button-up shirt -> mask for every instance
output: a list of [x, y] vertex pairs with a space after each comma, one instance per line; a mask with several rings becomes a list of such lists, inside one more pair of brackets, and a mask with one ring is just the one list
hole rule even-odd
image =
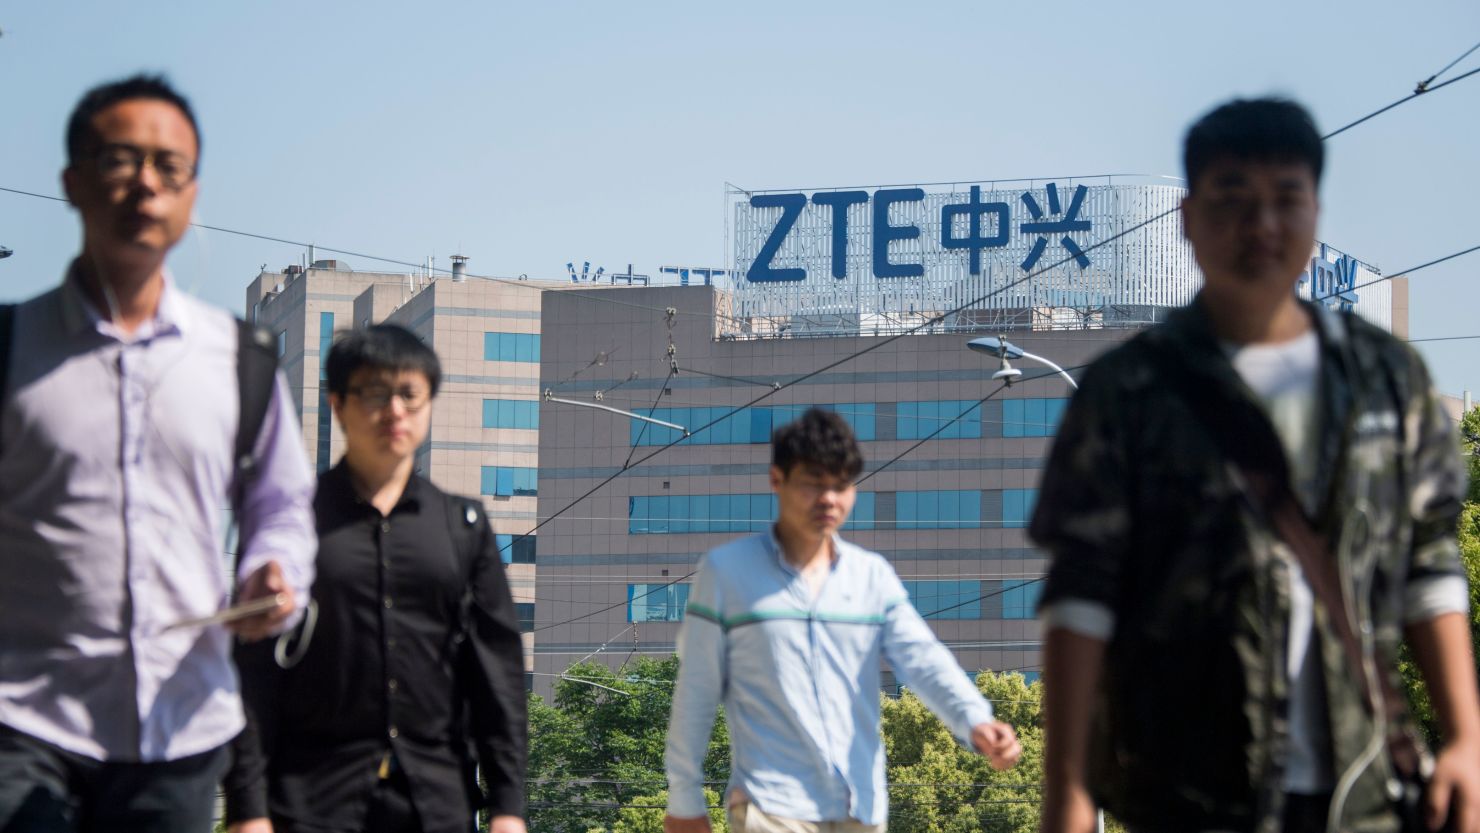
[[[128, 335], [101, 318], [84, 297], [74, 274], [62, 286], [16, 307], [8, 382], [0, 420], [0, 723], [60, 747], [102, 761], [157, 761], [177, 759], [220, 747], [244, 726], [229, 632], [221, 626], [169, 629], [170, 624], [215, 613], [231, 596], [225, 526], [235, 470], [233, 452], [239, 417], [236, 367], [239, 331], [231, 316], [181, 293], [167, 279], [155, 317]], [[305, 598], [313, 576], [314, 541], [310, 510], [313, 482], [281, 375], [256, 447], [259, 467], [240, 508], [242, 524], [253, 531], [238, 561], [243, 578], [272, 558], [278, 560], [298, 598]]]
[[739, 789], [765, 813], [806, 821], [840, 821], [851, 818], [869, 824], [882, 824], [887, 814], [884, 753], [880, 735], [879, 683], [881, 657], [963, 743], [975, 726], [993, 719], [989, 704], [915, 610], [891, 565], [881, 556], [834, 537], [835, 557], [815, 598], [805, 578], [787, 562], [773, 532], [745, 538], [707, 553], [699, 564], [678, 638], [680, 665], [667, 743], [669, 813], [680, 818], [706, 815], [702, 766], [717, 706], [723, 701], [732, 745], [731, 789]]
[[[232, 821], [269, 816], [323, 829], [360, 829], [382, 765], [404, 769], [423, 830], [431, 833], [467, 831], [477, 807], [487, 805], [494, 815], [522, 815], [526, 733], [523, 657], [517, 618], [495, 540], [477, 502], [450, 496], [414, 475], [388, 515], [358, 497], [344, 462], [322, 475], [314, 506], [320, 538], [319, 577], [313, 590], [319, 613], [303, 660], [285, 672], [274, 663], [271, 646], [249, 645], [239, 652], [251, 726], [236, 745], [237, 762], [227, 780], [227, 818]], [[476, 760], [490, 791], [485, 801], [471, 775]]]

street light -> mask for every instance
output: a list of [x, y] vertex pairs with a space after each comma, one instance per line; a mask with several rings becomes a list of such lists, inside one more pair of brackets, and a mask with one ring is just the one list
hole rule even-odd
[[3, 246], [0, 246], [0, 259], [8, 258], [13, 254], [13, 250]]
[[[1077, 384], [1064, 369], [1049, 359], [1027, 352], [1007, 341], [1005, 336], [975, 338], [966, 345], [972, 350], [1000, 358], [1000, 369], [992, 375], [994, 380], [1003, 380], [1005, 385], [1010, 386], [1014, 380], [1022, 376], [1022, 371], [1011, 366], [1009, 359], [1025, 359], [1035, 361], [1047, 366], [1063, 377], [1072, 389], [1077, 391]], [[1102, 833], [1105, 829], [1103, 810], [1096, 810], [1096, 833]]]
[[1027, 352], [1006, 340], [1004, 336], [976, 338], [966, 344], [972, 350], [998, 357], [1001, 361], [1001, 367], [991, 378], [1003, 380], [1008, 386], [1022, 375], [1022, 371], [1011, 366], [1009, 359], [1025, 359], [1035, 361], [1048, 367], [1064, 378], [1071, 388], [1077, 390], [1077, 384], [1064, 369], [1049, 359]]

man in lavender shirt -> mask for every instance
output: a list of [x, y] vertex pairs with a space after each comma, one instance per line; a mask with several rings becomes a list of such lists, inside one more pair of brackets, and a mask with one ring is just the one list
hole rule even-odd
[[[59, 287], [15, 307], [7, 385], [0, 410], [0, 831], [206, 831], [210, 827], [216, 782], [227, 765], [226, 745], [244, 726], [237, 678], [230, 659], [231, 630], [247, 640], [267, 636], [290, 622], [313, 577], [312, 479], [281, 374], [255, 447], [256, 466], [235, 507], [243, 534], [236, 589], [229, 584], [221, 514], [237, 484], [233, 450], [240, 417], [236, 376], [238, 328], [230, 316], [179, 291], [164, 270], [165, 256], [187, 230], [196, 193], [200, 137], [188, 103], [159, 78], [137, 77], [93, 89], [79, 103], [69, 124], [64, 189], [82, 219], [82, 248]], [[278, 596], [277, 607], [230, 625], [175, 625], [208, 616], [227, 604], [234, 592], [239, 602]]]

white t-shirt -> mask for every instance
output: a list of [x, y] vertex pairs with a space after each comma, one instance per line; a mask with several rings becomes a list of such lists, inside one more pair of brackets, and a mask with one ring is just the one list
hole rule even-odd
[[[1223, 347], [1244, 382], [1258, 396], [1284, 446], [1296, 495], [1308, 513], [1320, 503], [1316, 493], [1319, 419], [1318, 398], [1319, 342], [1315, 330], [1284, 343]], [[1325, 792], [1335, 784], [1328, 752], [1330, 747], [1328, 722], [1325, 713], [1325, 692], [1319, 652], [1312, 650], [1315, 636], [1313, 594], [1299, 564], [1290, 558], [1284, 563], [1289, 580], [1290, 620], [1287, 665], [1290, 683], [1289, 723], [1290, 745], [1284, 787], [1289, 792], [1311, 794]]]

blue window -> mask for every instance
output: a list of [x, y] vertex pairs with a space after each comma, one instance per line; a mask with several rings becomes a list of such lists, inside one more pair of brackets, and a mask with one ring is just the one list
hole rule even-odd
[[539, 403], [537, 400], [516, 400], [484, 399], [482, 428], [501, 428], [538, 430]]
[[1026, 527], [1031, 517], [1036, 500], [1037, 489], [1007, 489], [1002, 491], [1002, 501], [1003, 511], [1002, 526], [1006, 528], [1022, 528]]
[[535, 603], [515, 603], [516, 614], [521, 634], [534, 631], [535, 617]]
[[483, 466], [481, 470], [481, 494], [495, 496], [537, 496], [537, 468]]
[[981, 438], [981, 419], [977, 401], [968, 400], [942, 401], [899, 402], [896, 406], [896, 438], [903, 440], [924, 439], [940, 428], [940, 433], [933, 435], [938, 439]]
[[503, 563], [536, 564], [536, 537], [532, 535], [519, 536], [503, 533], [495, 533], [495, 544]]
[[[772, 429], [799, 418], [811, 405], [785, 405], [781, 406], [748, 408], [737, 411], [727, 407], [659, 408], [650, 414], [645, 410], [638, 411], [659, 420], [679, 425], [692, 432], [708, 424], [707, 429], [687, 439], [679, 431], [639, 420], [632, 420], [629, 427], [630, 443], [637, 446], [663, 446], [682, 439], [683, 443], [695, 445], [758, 444], [770, 443]], [[876, 439], [876, 406], [870, 402], [818, 406], [839, 413], [853, 430], [858, 441], [866, 441]]]
[[485, 332], [485, 360], [496, 361], [538, 363], [540, 359], [540, 336], [536, 334]]
[[1064, 398], [1026, 398], [1003, 400], [1002, 405], [1003, 417], [1002, 436], [1007, 438], [1030, 437], [1050, 437], [1055, 435], [1057, 426], [1069, 401]]
[[685, 583], [676, 584], [628, 584], [627, 622], [681, 622], [688, 601], [690, 585]]
[[981, 527], [981, 492], [974, 490], [950, 490], [944, 491], [896, 492], [896, 528], [904, 530], [911, 529], [972, 529]]
[[904, 581], [904, 585], [911, 603], [924, 618], [935, 620], [981, 619], [982, 581]]
[[1031, 619], [1036, 616], [1036, 609], [1044, 584], [1042, 580], [1029, 580], [1025, 581], [1003, 581], [1002, 586], [1002, 618], [1012, 620]]
[[634, 496], [629, 498], [629, 534], [700, 533], [743, 533], [763, 530], [773, 521], [777, 511], [775, 495], [770, 494]]
[[875, 504], [876, 492], [857, 492], [855, 504], [843, 529], [848, 530], [870, 530], [875, 529]]
[[327, 382], [327, 359], [333, 343], [334, 325], [334, 312], [320, 312], [319, 357], [320, 376], [316, 454], [316, 469], [320, 474], [332, 467], [331, 450], [332, 413], [328, 398]]

